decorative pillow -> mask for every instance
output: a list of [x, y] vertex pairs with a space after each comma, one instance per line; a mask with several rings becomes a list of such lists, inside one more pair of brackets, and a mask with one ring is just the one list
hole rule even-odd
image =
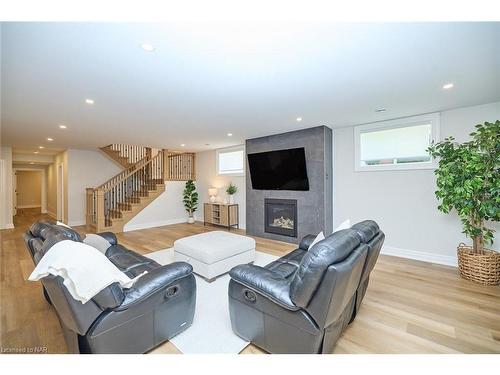
[[310, 245], [308, 249], [309, 250], [317, 243], [325, 239], [324, 233], [321, 231], [316, 237], [312, 243]]
[[56, 221], [56, 224], [64, 227], [72, 229], [72, 228], [63, 222], [59, 221]]
[[346, 229], [347, 229], [351, 228], [350, 219], [347, 219], [338, 226], [333, 232], [334, 233], [341, 230]]
[[112, 246], [110, 242], [109, 242], [104, 238], [98, 235], [94, 234], [87, 234], [84, 240], [83, 241], [84, 243], [93, 247], [100, 251], [101, 253], [105, 254], [107, 249]]

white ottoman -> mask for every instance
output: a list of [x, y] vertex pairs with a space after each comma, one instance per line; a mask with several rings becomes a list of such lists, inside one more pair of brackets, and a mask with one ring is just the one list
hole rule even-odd
[[249, 237], [244, 236], [222, 231], [212, 231], [179, 239], [174, 242], [174, 257], [175, 261], [185, 261], [192, 265], [195, 273], [206, 278], [210, 282], [220, 275], [229, 272], [231, 268], [237, 265], [253, 262], [255, 259], [255, 240]]

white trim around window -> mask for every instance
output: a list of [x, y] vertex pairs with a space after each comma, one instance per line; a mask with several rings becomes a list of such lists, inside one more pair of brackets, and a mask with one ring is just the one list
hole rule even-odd
[[[216, 171], [217, 175], [224, 176], [245, 176], [245, 145], [239, 145], [235, 146], [216, 150]], [[239, 159], [233, 161], [229, 161], [226, 165], [227, 169], [222, 169], [225, 167], [221, 163], [222, 155], [227, 156], [233, 156]]]
[[[439, 142], [440, 120], [440, 113], [432, 113], [430, 114], [422, 115], [403, 118], [361, 125], [354, 127], [354, 151], [355, 171], [376, 171], [399, 170], [428, 169], [435, 169], [437, 166], [437, 162], [431, 158], [427, 161], [417, 161], [413, 162], [407, 160], [403, 162], [401, 157], [398, 160], [398, 154], [393, 157], [389, 157], [385, 164], [373, 164], [369, 165], [362, 159], [363, 145], [361, 139], [363, 134], [380, 132], [389, 130], [416, 127], [430, 126], [429, 142]], [[390, 161], [392, 158], [393, 162]], [[408, 157], [408, 155], [403, 156]]]

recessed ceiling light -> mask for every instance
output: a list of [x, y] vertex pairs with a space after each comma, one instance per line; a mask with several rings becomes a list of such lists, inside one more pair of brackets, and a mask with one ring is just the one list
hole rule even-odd
[[233, 134], [231, 133], [227, 133], [227, 136], [231, 137]]
[[380, 109], [376, 109], [375, 112], [380, 113], [388, 111], [384, 108], [378, 108]]
[[38, 154], [39, 152], [40, 151], [35, 151], [34, 154]]
[[52, 142], [54, 139], [50, 137], [49, 138], [48, 136], [47, 141]]
[[34, 162], [30, 162], [29, 164], [34, 164]]
[[301, 122], [302, 121], [302, 117], [297, 117], [296, 120], [297, 122]]
[[180, 144], [181, 147], [185, 147], [185, 144]]
[[442, 86], [444, 87], [441, 88], [446, 89], [444, 90], [450, 89], [454, 87], [454, 84], [452, 83], [448, 83]]
[[151, 52], [155, 50], [155, 48], [152, 44], [148, 43], [142, 43], [141, 46], [145, 51]]
[[44, 149], [46, 147], [42, 146], [39, 146], [39, 149]]
[[60, 124], [59, 127], [61, 129], [67, 129], [67, 126], [63, 124]]
[[90, 104], [94, 104], [94, 100], [92, 99], [88, 99], [90, 98], [86, 99], [85, 98], [85, 103]]

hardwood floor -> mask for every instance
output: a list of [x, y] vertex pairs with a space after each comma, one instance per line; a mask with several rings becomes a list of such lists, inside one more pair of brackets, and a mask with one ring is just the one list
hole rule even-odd
[[[359, 314], [337, 343], [334, 353], [500, 353], [500, 287], [486, 287], [460, 279], [455, 268], [388, 256], [381, 256], [371, 276], [369, 287]], [[35, 209], [20, 210], [15, 219], [15, 229], [0, 231], [1, 240], [0, 299], [0, 352], [6, 352], [14, 348], [45, 348], [48, 353], [66, 353], [66, 347], [55, 313], [42, 297], [40, 284], [26, 281], [33, 268], [33, 264], [24, 245], [22, 234], [33, 221], [47, 217], [38, 213]], [[143, 254], [170, 247], [176, 239], [189, 235], [221, 228], [207, 227], [197, 223], [192, 225], [180, 224], [118, 234], [119, 242]], [[257, 250], [280, 256], [295, 248], [295, 245], [257, 238]], [[166, 342], [151, 353], [180, 353], [172, 343]], [[260, 348], [250, 345], [242, 353], [264, 353]], [[76, 227], [80, 233], [85, 233], [85, 227]]]

